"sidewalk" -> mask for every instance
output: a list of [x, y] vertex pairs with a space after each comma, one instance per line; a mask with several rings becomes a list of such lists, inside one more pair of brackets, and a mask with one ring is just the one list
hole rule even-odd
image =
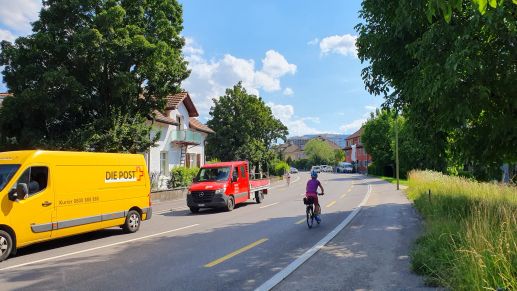
[[424, 286], [423, 279], [411, 272], [409, 254], [412, 243], [418, 237], [422, 227], [418, 215], [415, 210], [402, 192], [395, 190], [397, 186], [376, 178], [369, 178], [368, 182], [372, 185], [372, 192], [368, 201], [361, 211], [350, 224], [317, 253], [277, 286], [274, 290], [435, 290]]

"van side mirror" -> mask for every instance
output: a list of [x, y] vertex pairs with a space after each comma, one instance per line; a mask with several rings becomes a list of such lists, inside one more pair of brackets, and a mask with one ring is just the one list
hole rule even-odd
[[17, 189], [11, 189], [8, 193], [8, 199], [11, 201], [16, 201], [18, 198]]
[[29, 194], [28, 185], [25, 183], [18, 183], [16, 189], [17, 199], [25, 199], [25, 196]]

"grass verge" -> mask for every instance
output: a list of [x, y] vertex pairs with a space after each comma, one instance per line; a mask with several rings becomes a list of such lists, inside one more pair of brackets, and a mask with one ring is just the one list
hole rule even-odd
[[425, 220], [425, 230], [423, 236], [418, 239], [412, 252], [412, 267], [416, 273], [425, 275], [427, 284], [442, 286], [455, 290], [517, 290], [517, 187], [477, 182], [462, 178], [449, 176], [429, 171], [413, 171], [409, 177], [408, 197], [413, 201]]
[[[396, 178], [383, 176], [374, 176], [377, 177], [393, 184], [396, 184], [397, 182]], [[408, 186], [409, 184], [408, 180], [407, 179], [403, 179], [399, 178], [399, 183], [400, 185], [404, 185]]]

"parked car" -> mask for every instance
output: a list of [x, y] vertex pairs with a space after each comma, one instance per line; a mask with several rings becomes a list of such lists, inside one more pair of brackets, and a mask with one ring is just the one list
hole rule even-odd
[[352, 173], [353, 171], [353, 167], [351, 163], [345, 162], [340, 162], [336, 168], [336, 171], [339, 173]]
[[332, 172], [333, 170], [333, 168], [331, 166], [327, 165], [321, 165], [320, 167], [322, 172]]
[[298, 169], [297, 169], [293, 167], [290, 168], [290, 173], [298, 173]]
[[314, 171], [317, 173], [320, 173], [321, 171], [321, 167], [319, 166], [312, 166], [311, 171], [311, 172]]
[[196, 177], [193, 184], [189, 187], [187, 197], [187, 205], [192, 213], [197, 213], [200, 208], [223, 208], [227, 211], [232, 211], [236, 205], [253, 199], [257, 203], [261, 203], [270, 186], [270, 179], [250, 179], [249, 168], [248, 162], [244, 161], [233, 161], [231, 162], [223, 162], [210, 164], [206, 164], [201, 168]]

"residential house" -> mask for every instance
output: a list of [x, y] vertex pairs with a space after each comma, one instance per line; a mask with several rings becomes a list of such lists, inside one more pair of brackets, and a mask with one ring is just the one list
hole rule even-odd
[[5, 97], [10, 96], [12, 95], [10, 93], [6, 93], [6, 92], [4, 93], [0, 93], [0, 108], [2, 105], [3, 101]]
[[199, 114], [191, 98], [187, 92], [178, 93], [167, 97], [167, 104], [164, 112], [155, 111], [155, 116], [153, 120], [153, 130], [151, 134], [153, 138], [159, 132], [160, 136], [156, 146], [151, 148], [146, 156], [150, 174], [159, 175], [159, 180], [158, 187], [163, 189], [170, 178], [170, 173], [171, 169], [178, 166], [193, 167], [199, 167], [205, 164], [205, 142], [207, 135], [215, 132], [197, 119]]
[[364, 132], [364, 128], [362, 127], [351, 135], [347, 137], [346, 142], [345, 149], [344, 147], [346, 157], [346, 161], [351, 163], [354, 162], [357, 168], [357, 171], [361, 173], [367, 173], [367, 169], [368, 165], [372, 163], [371, 157], [366, 151], [361, 141], [361, 136]]
[[275, 149], [286, 159], [290, 157], [292, 161], [307, 158], [306, 154], [304, 153], [304, 149], [307, 142], [311, 140], [316, 139], [323, 141], [329, 144], [332, 149], [341, 149], [336, 143], [330, 140], [323, 135], [317, 135], [312, 138], [300, 137], [290, 138], [287, 143], [280, 145]]

